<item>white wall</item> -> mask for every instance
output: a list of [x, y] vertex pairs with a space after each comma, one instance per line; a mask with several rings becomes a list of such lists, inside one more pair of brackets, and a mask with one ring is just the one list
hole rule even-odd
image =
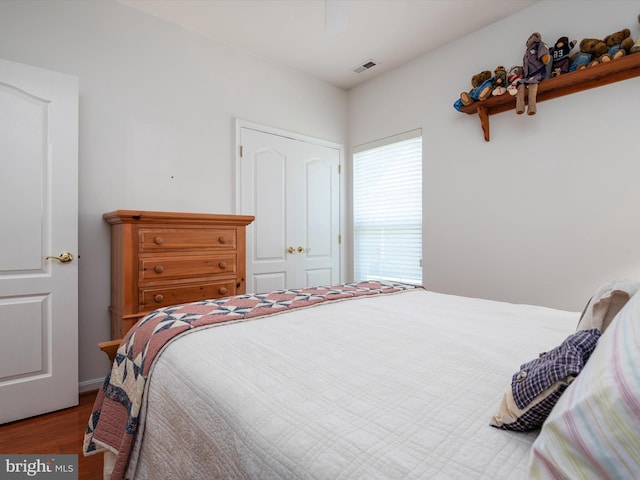
[[109, 232], [101, 214], [116, 209], [136, 209], [222, 213], [234, 213], [234, 121], [236, 117], [342, 144], [346, 143], [346, 92], [309, 77], [246, 55], [113, 1], [22, 1], [0, 1], [0, 57], [77, 76], [80, 82], [79, 217], [79, 276], [80, 381], [83, 388], [97, 387], [91, 381], [107, 374], [108, 362], [95, 343], [109, 339]]
[[616, 1], [602, 2], [549, 0], [541, 3], [356, 88], [349, 92], [349, 133], [351, 146], [419, 127], [423, 129], [424, 178], [424, 284], [438, 291], [575, 310], [580, 310], [599, 283], [620, 277], [640, 278], [640, 156], [638, 148], [640, 100], [640, 77], [539, 104], [537, 116], [517, 115], [512, 111], [490, 117], [491, 141], [485, 143], [478, 117], [459, 113], [451, 106], [462, 91], [470, 88], [470, 76], [482, 70], [521, 64], [525, 41], [536, 30], [549, 45], [564, 34], [579, 41], [586, 37], [603, 37], [622, 28], [630, 28], [634, 39], [640, 34], [638, 2]]

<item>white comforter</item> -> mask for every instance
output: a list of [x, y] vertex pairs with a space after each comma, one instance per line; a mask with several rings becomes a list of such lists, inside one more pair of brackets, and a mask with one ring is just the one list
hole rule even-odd
[[245, 322], [225, 324], [184, 335], [169, 345], [156, 363], [148, 385], [146, 418], [129, 465], [128, 479], [307, 479], [328, 480], [419, 479], [525, 479], [530, 447], [536, 435], [502, 431], [488, 426], [513, 373], [525, 362], [558, 345], [576, 327], [578, 313], [453, 296], [420, 290], [336, 302]]

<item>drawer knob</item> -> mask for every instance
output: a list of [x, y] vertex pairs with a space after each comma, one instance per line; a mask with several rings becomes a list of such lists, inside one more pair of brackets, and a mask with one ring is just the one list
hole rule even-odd
[[226, 287], [222, 287], [219, 289], [219, 293], [223, 295], [225, 295], [227, 293], [227, 289]]
[[157, 265], [154, 267], [154, 271], [159, 274], [163, 273], [164, 269], [165, 268], [161, 265]]
[[159, 303], [163, 302], [164, 298], [163, 295], [159, 294], [158, 294], [154, 296], [154, 301], [157, 303]]
[[219, 265], [220, 269], [225, 270], [227, 266], [226, 262], [223, 261], [219, 263]]
[[218, 237], [218, 239], [219, 243], [224, 244], [226, 243], [226, 239], [224, 235], [222, 235]]
[[163, 237], [159, 236], [156, 236], [154, 239], [154, 243], [158, 245], [159, 245], [163, 244], [164, 240]]

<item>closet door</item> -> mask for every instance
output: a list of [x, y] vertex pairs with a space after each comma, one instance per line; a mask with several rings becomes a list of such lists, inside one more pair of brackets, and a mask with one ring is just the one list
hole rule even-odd
[[241, 157], [238, 170], [240, 195], [240, 213], [255, 216], [256, 220], [247, 228], [247, 292], [262, 292], [280, 289], [334, 284], [340, 281], [339, 177], [340, 149], [248, 128], [240, 128]]

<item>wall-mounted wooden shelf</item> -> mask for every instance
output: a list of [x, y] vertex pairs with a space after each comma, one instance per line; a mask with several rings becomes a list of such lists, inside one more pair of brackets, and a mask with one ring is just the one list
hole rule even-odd
[[[544, 101], [632, 78], [640, 76], [640, 54], [631, 54], [615, 60], [572, 72], [542, 81], [539, 85], [537, 97], [537, 102]], [[489, 116], [499, 113], [515, 109], [516, 98], [508, 94], [493, 97], [481, 102], [476, 102], [470, 105], [462, 107], [461, 111], [468, 114], [478, 113], [486, 142], [490, 140], [489, 125]]]

